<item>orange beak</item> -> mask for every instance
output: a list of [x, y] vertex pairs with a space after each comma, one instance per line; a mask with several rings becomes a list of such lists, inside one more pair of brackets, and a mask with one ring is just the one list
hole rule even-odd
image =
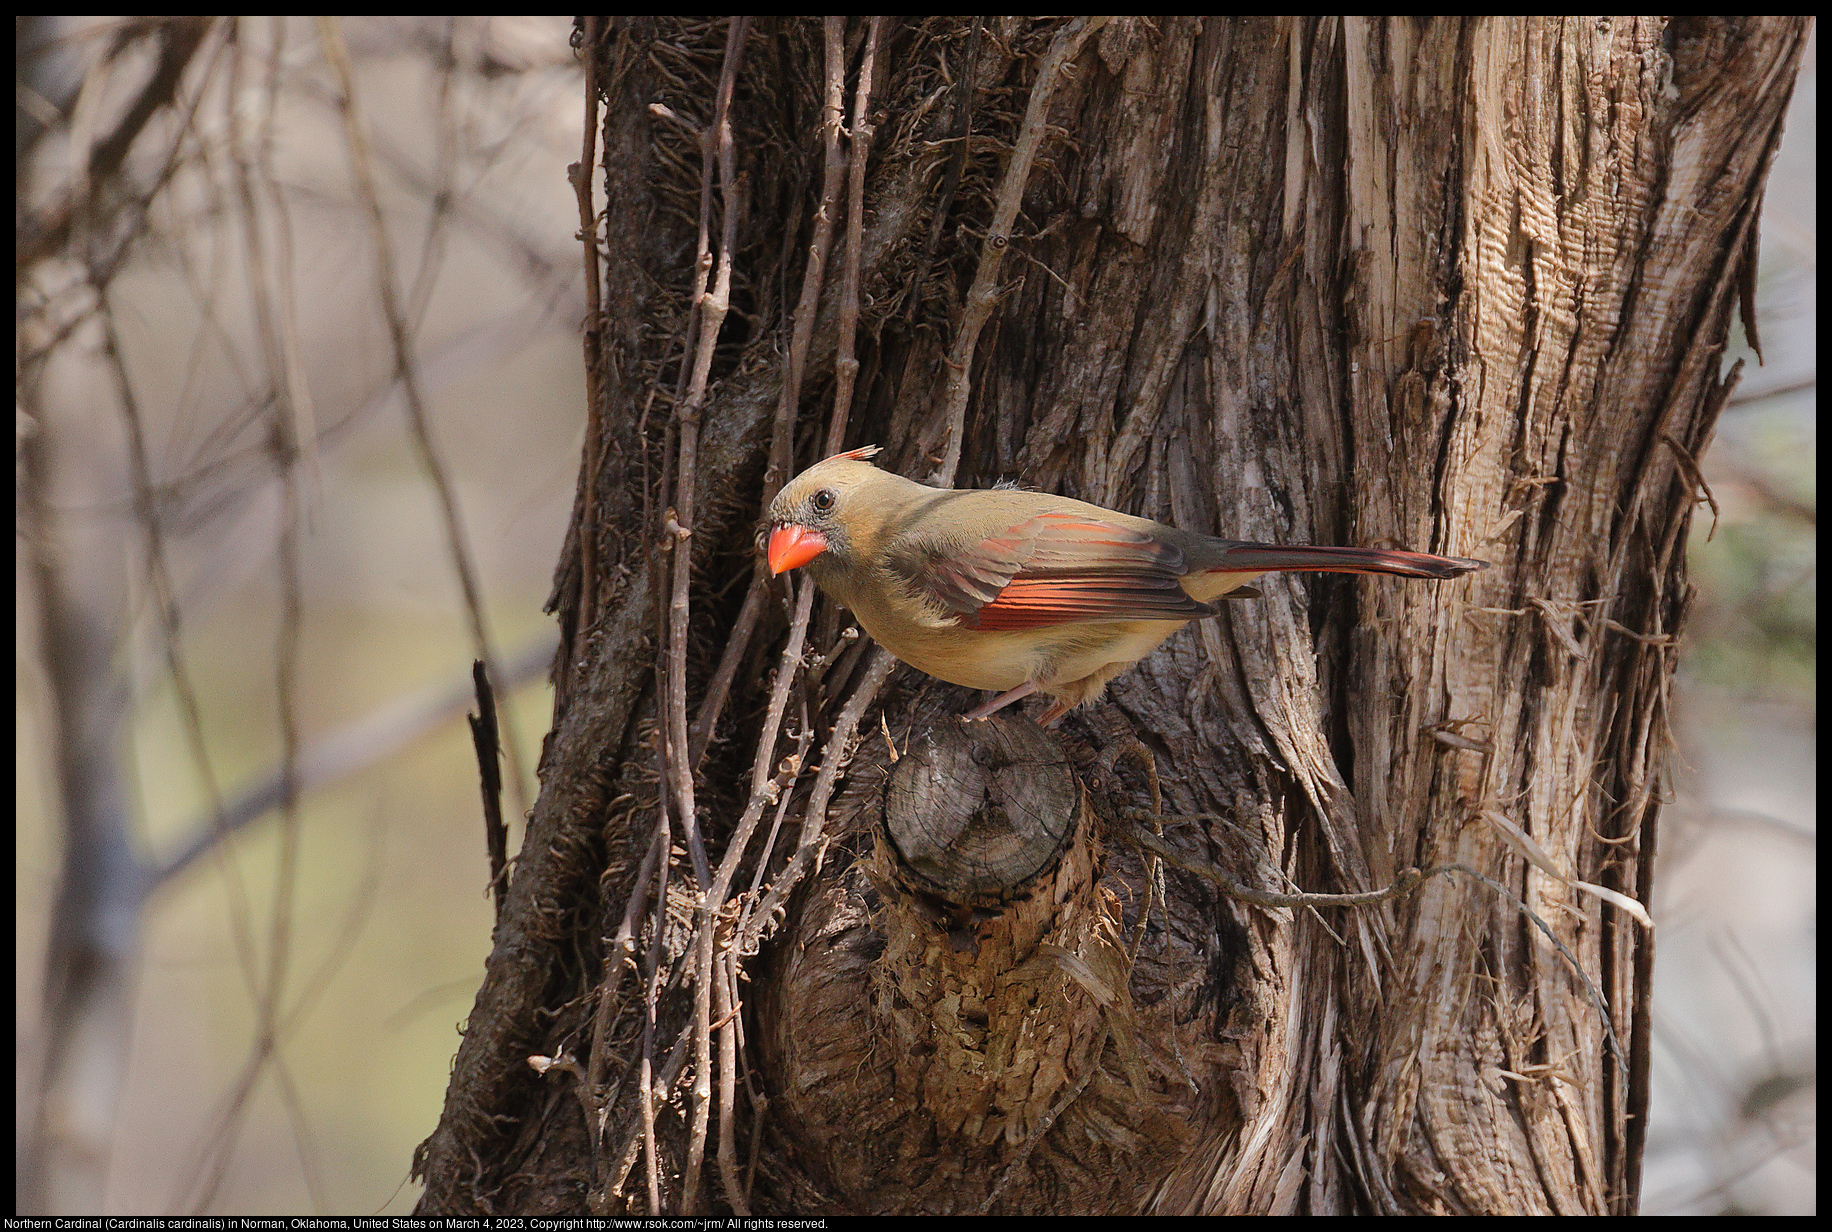
[[767, 554], [772, 576], [806, 564], [827, 549], [827, 540], [819, 533], [798, 525], [775, 526], [770, 535]]

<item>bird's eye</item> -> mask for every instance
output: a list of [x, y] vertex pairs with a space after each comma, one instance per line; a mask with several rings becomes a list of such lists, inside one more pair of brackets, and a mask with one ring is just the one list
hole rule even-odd
[[837, 499], [835, 493], [828, 489], [818, 489], [810, 499], [811, 506], [816, 512], [824, 514], [831, 511], [835, 505]]

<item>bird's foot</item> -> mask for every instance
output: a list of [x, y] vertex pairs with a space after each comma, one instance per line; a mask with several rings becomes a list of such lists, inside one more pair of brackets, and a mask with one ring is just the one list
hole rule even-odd
[[982, 720], [1013, 702], [1029, 695], [1039, 687], [1036, 681], [1028, 681], [1022, 685], [1002, 693], [988, 702], [965, 713], [962, 717], [964, 721], [975, 721]]

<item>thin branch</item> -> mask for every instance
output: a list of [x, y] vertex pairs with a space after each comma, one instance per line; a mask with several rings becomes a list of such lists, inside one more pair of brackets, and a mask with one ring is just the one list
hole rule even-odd
[[48, 1213], [53, 1169], [83, 1145], [54, 1107], [85, 1058], [78, 1044], [106, 1036], [95, 1028], [104, 1014], [129, 1002], [115, 993], [131, 980], [131, 934], [114, 944], [102, 944], [127, 930], [97, 928], [99, 913], [124, 922], [138, 922], [150, 887], [131, 837], [129, 788], [122, 749], [127, 715], [127, 696], [112, 665], [117, 631], [93, 602], [85, 602], [72, 566], [83, 557], [64, 542], [53, 498], [55, 439], [45, 427], [38, 400], [42, 387], [34, 370], [18, 381], [22, 426], [17, 446], [21, 545], [29, 556], [37, 606], [39, 645], [52, 714], [50, 728], [63, 851], [44, 950], [41, 1012], [19, 1070], [24, 1118], [17, 1157], [16, 1209], [32, 1214]]
[[718, 975], [713, 981], [714, 1009], [718, 1016], [719, 1054], [718, 1063], [719, 1125], [720, 1135], [717, 1154], [721, 1184], [727, 1202], [738, 1217], [751, 1214], [737, 1169], [735, 1154], [735, 1115], [738, 1024], [736, 1020], [739, 1008], [732, 980], [727, 978], [728, 961], [733, 957], [729, 950], [722, 948], [719, 952]]
[[841, 283], [833, 411], [827, 434], [825, 453], [829, 455], [842, 450], [859, 364], [854, 353], [860, 303], [859, 288], [864, 224], [864, 184], [875, 127], [870, 118], [871, 91], [876, 58], [882, 36], [883, 16], [871, 17], [852, 114], [847, 230]]
[[[659, 1068], [652, 1068], [646, 1054], [642, 1074], [646, 1096], [651, 1102], [645, 1112], [645, 1119], [631, 1129], [615, 1158], [617, 1162], [607, 1193], [618, 1195], [646, 1141], [653, 1143], [653, 1097], [658, 1094], [664, 1096], [673, 1086], [684, 1066], [692, 1041], [692, 1032], [681, 1033], [666, 1059]], [[651, 1152], [651, 1214], [661, 1214], [656, 1178], [653, 1174], [653, 1156]]]
[[[256, 148], [256, 161], [274, 221], [276, 257], [274, 267], [279, 369], [274, 380], [277, 398], [283, 386], [288, 425], [292, 430], [294, 465], [304, 470], [306, 491], [317, 495], [321, 489], [316, 408], [307, 376], [302, 339], [297, 317], [291, 214], [272, 164], [282, 75], [285, 64], [285, 20], [271, 21], [272, 36], [260, 140]], [[250, 209], [248, 226], [253, 232], [256, 218]]]
[[[821, 125], [825, 155], [821, 198], [814, 217], [815, 228], [798, 301], [793, 313], [790, 345], [772, 427], [771, 449], [765, 472], [761, 504], [765, 510], [786, 480], [793, 462], [793, 431], [798, 415], [800, 393], [832, 240], [845, 161], [840, 140], [844, 97], [844, 17], [824, 18], [826, 90]], [[736, 675], [762, 613], [770, 578], [754, 566], [751, 583], [690, 733], [689, 762], [697, 769], [711, 740]], [[765, 724], [771, 739], [760, 754], [774, 749], [774, 726]], [[761, 776], [753, 774], [753, 792], [760, 786]]]
[[1742, 406], [1807, 390], [1816, 387], [1816, 371], [1771, 385], [1761, 386], [1753, 385], [1747, 389], [1741, 389], [1726, 401], [1726, 408]]
[[[724, 222], [716, 275], [701, 304], [699, 342], [685, 402], [680, 409], [679, 505], [687, 527], [693, 526], [696, 453], [701, 409], [719, 332], [729, 309], [732, 266], [741, 196], [730, 123], [730, 106], [749, 31], [749, 18], [742, 15], [731, 18], [713, 119], [703, 139], [704, 160], [702, 234], [704, 239], [713, 154], [717, 154]], [[702, 894], [709, 894], [710, 871], [697, 825], [686, 725], [686, 648], [691, 556], [690, 545], [685, 541], [675, 544], [674, 592], [670, 607], [669, 730], [677, 800]], [[695, 1059], [692, 1092], [692, 1123], [682, 1184], [681, 1213], [694, 1214], [699, 1207], [699, 1186], [709, 1120], [712, 1091], [710, 1027], [714, 930], [708, 920], [699, 929], [694, 998]]]
[[[748, 30], [748, 17], [733, 17], [712, 121], [702, 135], [702, 197], [695, 305], [698, 333], [687, 389], [675, 415], [679, 433], [675, 506], [667, 511], [665, 531], [673, 556], [672, 592], [668, 606], [666, 716], [671, 784], [698, 882], [703, 888], [710, 880], [709, 864], [697, 823], [686, 720], [686, 661], [690, 606], [692, 552], [690, 542], [696, 517], [697, 452], [701, 415], [718, 337], [729, 309], [733, 253], [740, 210], [729, 111]], [[710, 244], [709, 232], [715, 161], [718, 169], [723, 218], [721, 241], [715, 261]]]
[[507, 832], [502, 814], [501, 801], [500, 744], [498, 733], [496, 700], [483, 662], [473, 661], [473, 680], [478, 710], [477, 716], [467, 716], [479, 769], [481, 794], [486, 836], [486, 845], [490, 866], [490, 885], [495, 904], [496, 918], [500, 920], [506, 897]]
[[898, 662], [881, 647], [875, 647], [863, 680], [842, 709], [827, 740], [822, 757], [822, 762], [804, 814], [796, 855], [771, 884], [738, 946], [747, 953], [758, 941], [776, 911], [782, 908], [801, 878], [816, 866], [823, 846], [826, 809], [848, 751], [847, 747], [864, 715]]
[[261, 1004], [261, 1032], [271, 1037], [275, 1075], [294, 1135], [315, 1213], [329, 1211], [303, 1107], [288, 1067], [280, 1061], [282, 1003], [289, 964], [302, 829], [299, 804], [298, 666], [303, 628], [303, 584], [301, 579], [298, 470], [292, 446], [296, 433], [290, 401], [277, 397], [272, 432], [274, 459], [281, 478], [281, 520], [278, 557], [282, 608], [275, 655], [277, 725], [281, 742], [280, 848], [276, 865], [269, 948], [269, 977]]
[[[182, 619], [167, 562], [163, 524], [153, 492], [150, 462], [136, 393], [126, 368], [106, 292], [97, 288], [102, 301], [103, 351], [115, 379], [128, 434], [130, 463], [137, 517], [147, 536], [147, 579], [162, 626], [166, 664], [181, 711], [188, 750], [202, 784], [206, 803], [218, 839], [226, 832], [222, 793], [202, 730], [201, 706], [182, 652]], [[244, 980], [251, 993], [258, 985], [258, 961], [248, 929], [248, 895], [237, 865], [221, 843], [213, 847], [220, 860], [230, 904], [232, 937]]]
[[[741, 917], [747, 921], [756, 904], [764, 878], [773, 859], [777, 841], [793, 797], [788, 788], [793, 786], [795, 775], [807, 765], [807, 752], [813, 741], [813, 723], [805, 702], [800, 715], [799, 731], [795, 753], [783, 761], [784, 791], [777, 804], [769, 832], [755, 862], [750, 886], [741, 910]], [[737, 934], [742, 937], [748, 934], [741, 927]]]
[[588, 1101], [594, 1161], [597, 1160], [608, 1102], [598, 1102], [598, 1094], [607, 1060], [606, 1045], [608, 1034], [620, 1011], [617, 999], [625, 967], [641, 976], [635, 950], [643, 904], [647, 902], [649, 885], [666, 853], [664, 836], [658, 832], [652, 841], [632, 887], [618, 931], [606, 952], [604, 973], [598, 996], [585, 1088]]
[[436, 67], [436, 84], [430, 103], [433, 133], [428, 214], [414, 277], [405, 297], [405, 316], [411, 335], [420, 334], [442, 264], [442, 255], [453, 212], [453, 166], [456, 160], [456, 127], [451, 121], [452, 90], [457, 68], [456, 45], [457, 16], [448, 14], [443, 18], [442, 43], [430, 56]]
[[662, 965], [662, 944], [665, 933], [665, 907], [671, 861], [668, 857], [671, 843], [666, 787], [660, 791], [656, 837], [663, 854], [658, 864], [655, 909], [648, 956], [648, 980], [646, 986], [641, 1058], [638, 1073], [640, 1088], [640, 1136], [645, 1162], [650, 1214], [661, 1215], [659, 1150], [655, 1133], [654, 1106], [656, 1091], [652, 1082], [655, 1036]]
[[[163, 20], [157, 29], [161, 53], [153, 73], [113, 131], [84, 155], [87, 187], [110, 181], [122, 166], [142, 130], [159, 110], [175, 103], [183, 76], [215, 19], [211, 17], [191, 16]], [[77, 191], [83, 195], [66, 197], [48, 209], [28, 216], [19, 223], [16, 250], [16, 280], [38, 262], [64, 248], [79, 218], [94, 207], [99, 196], [81, 184]]]
[[947, 363], [949, 380], [944, 398], [946, 435], [941, 461], [926, 481], [933, 486], [952, 487], [960, 464], [972, 367], [978, 337], [999, 297], [998, 276], [1034, 162], [1048, 131], [1049, 106], [1064, 69], [1079, 53], [1086, 40], [1106, 23], [1104, 18], [1076, 17], [1058, 31], [1038, 68], [1022, 124], [1000, 182], [992, 222], [987, 231], [975, 277], [963, 306], [961, 319]]
[[[695, 921], [699, 978], [713, 983], [716, 989], [723, 987], [723, 981], [712, 981], [708, 964], [732, 951], [719, 943], [719, 923], [732, 881], [764, 808], [785, 799], [802, 766], [800, 754], [787, 760], [775, 776], [751, 796], [729, 843], [715, 879], [704, 895]], [[735, 1029], [728, 1025], [721, 1033], [720, 1085], [721, 1175], [728, 1202], [737, 1210], [745, 1205], [742, 1189], [737, 1185], [735, 1166], [731, 1158], [735, 1087]], [[726, 1021], [733, 1009], [729, 1000], [718, 1007], [719, 1018]], [[698, 1021], [696, 1017], [696, 1034], [702, 1025]]]
[[1695, 504], [1701, 500], [1709, 506], [1713, 514], [1712, 527], [1707, 536], [1707, 543], [1713, 539], [1721, 517], [1721, 510], [1696, 460], [1680, 441], [1670, 433], [1663, 431], [1658, 438], [1672, 450], [1688, 483], [1699, 495], [1694, 497]]
[[[336, 17], [319, 18], [320, 41], [339, 84], [337, 102], [344, 121], [355, 194], [368, 215], [376, 256], [378, 291], [394, 354], [396, 373], [404, 392], [411, 438], [436, 494], [444, 524], [447, 548], [460, 585], [476, 657], [483, 660], [493, 681], [501, 679], [487, 630], [483, 600], [454, 488], [432, 439], [429, 415], [407, 319], [395, 278], [391, 243], [372, 172], [372, 160], [357, 105], [353, 67]], [[505, 742], [518, 809], [525, 812], [528, 806], [512, 716], [504, 714]]]
[[844, 17], [824, 18], [826, 88], [821, 123], [824, 152], [824, 165], [821, 198], [814, 217], [814, 231], [799, 298], [794, 314], [785, 379], [779, 399], [777, 417], [773, 427], [771, 452], [764, 479], [763, 502], [765, 509], [787, 479], [793, 462], [792, 435], [803, 377], [822, 288], [826, 261], [830, 253], [845, 163], [841, 142], [844, 101]]
[[726, 638], [726, 646], [694, 720], [688, 729], [688, 763], [697, 772], [709, 746], [743, 659], [748, 652], [763, 610], [768, 592], [769, 576], [754, 566], [744, 602]]
[[[419, 736], [462, 712], [475, 694], [468, 672], [397, 700], [319, 740], [299, 757], [296, 769], [297, 789], [301, 794], [341, 780], [381, 762]], [[193, 820], [186, 829], [189, 836], [151, 870], [151, 885], [158, 886], [188, 871], [199, 859], [217, 849], [227, 838], [262, 817], [281, 802], [283, 787], [281, 770], [268, 771], [222, 804], [220, 812]], [[554, 634], [549, 631], [532, 640], [505, 661], [501, 686], [510, 690], [536, 677], [553, 660]]]
[[1181, 852], [1150, 831], [1139, 828], [1139, 824], [1225, 819], [1206, 814], [1177, 817], [1160, 817], [1134, 811], [1123, 816], [1134, 825], [1114, 831], [1123, 839], [1220, 888], [1229, 897], [1268, 908], [1368, 906], [1390, 901], [1417, 890], [1428, 879], [1448, 873], [1459, 873], [1477, 880], [1509, 901], [1547, 937], [1583, 986], [1601, 1021], [1611, 1050], [1623, 1077], [1627, 1078], [1627, 1062], [1602, 995], [1578, 959], [1536, 912], [1499, 882], [1462, 864], [1443, 865], [1423, 870], [1412, 868], [1402, 869], [1393, 883], [1379, 890], [1347, 894], [1276, 894], [1246, 887], [1209, 862]]
[[[568, 168], [579, 210], [585, 292], [585, 317], [582, 329], [586, 383], [587, 429], [582, 455], [589, 470], [581, 478], [586, 490], [582, 504], [588, 520], [596, 506], [596, 488], [601, 441], [603, 297], [600, 282], [599, 234], [593, 186], [598, 122], [598, 66], [599, 17], [583, 17], [584, 96], [585, 100], [581, 161]], [[579, 536], [580, 570], [579, 630], [590, 629], [596, 617], [596, 535], [582, 525]]]
[[[1282, 894], [1252, 888], [1229, 876], [1210, 862], [1180, 851], [1157, 834], [1134, 826], [1116, 830], [1120, 838], [1170, 865], [1191, 873], [1216, 886], [1230, 898], [1268, 908], [1367, 906], [1389, 901], [1411, 892], [1429, 876], [1443, 870], [1435, 869], [1428, 873], [1412, 868], [1401, 870], [1393, 883], [1380, 890], [1344, 894], [1312, 893]], [[1140, 812], [1125, 814], [1125, 819], [1134, 823], [1155, 824], [1203, 819], [1206, 815], [1186, 817], [1163, 817]]]
[[[146, 579], [161, 626], [166, 663], [183, 717], [188, 747], [212, 818], [221, 821], [223, 797], [202, 731], [201, 705], [184, 660], [182, 648], [182, 613], [167, 556], [165, 518], [154, 479], [139, 398], [126, 365], [106, 278], [92, 276], [91, 282], [97, 298], [97, 318], [101, 323], [103, 357], [116, 386], [127, 437], [134, 515], [146, 536]], [[246, 952], [245, 970], [253, 977], [252, 949]], [[231, 897], [237, 897], [241, 883], [237, 880]]]
[[[299, 554], [299, 500], [296, 444], [301, 434], [292, 394], [303, 385], [303, 373], [289, 372], [291, 362], [271, 295], [275, 284], [269, 270], [250, 169], [256, 162], [266, 168], [273, 129], [279, 59], [277, 54], [269, 69], [260, 142], [252, 159], [243, 147], [239, 112], [229, 116], [231, 159], [245, 215], [244, 226], [255, 328], [268, 372], [272, 411], [267, 445], [280, 487], [280, 526], [276, 559], [281, 591], [281, 624], [276, 641], [276, 706], [281, 745], [278, 854], [270, 913], [268, 970], [257, 1000], [256, 1042], [245, 1064], [251, 1083], [271, 1055], [275, 1077], [299, 1146], [315, 1210], [327, 1209], [317, 1191], [317, 1167], [308, 1150], [309, 1132], [281, 1055], [282, 1033], [280, 1019], [291, 946], [301, 831], [298, 778], [297, 667], [303, 615]], [[199, 1197], [198, 1207], [208, 1206], [223, 1175], [233, 1142], [232, 1130], [243, 1108], [231, 1108], [214, 1148], [219, 1152], [211, 1183]], [[229, 96], [242, 98], [240, 23], [229, 25], [230, 55]]]

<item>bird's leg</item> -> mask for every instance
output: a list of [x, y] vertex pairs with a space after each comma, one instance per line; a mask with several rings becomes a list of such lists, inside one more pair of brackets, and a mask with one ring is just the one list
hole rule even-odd
[[962, 718], [967, 721], [983, 720], [1007, 705], [1029, 695], [1039, 687], [1036, 681], [1027, 681], [1026, 683], [1000, 694], [990, 701], [964, 714]]

